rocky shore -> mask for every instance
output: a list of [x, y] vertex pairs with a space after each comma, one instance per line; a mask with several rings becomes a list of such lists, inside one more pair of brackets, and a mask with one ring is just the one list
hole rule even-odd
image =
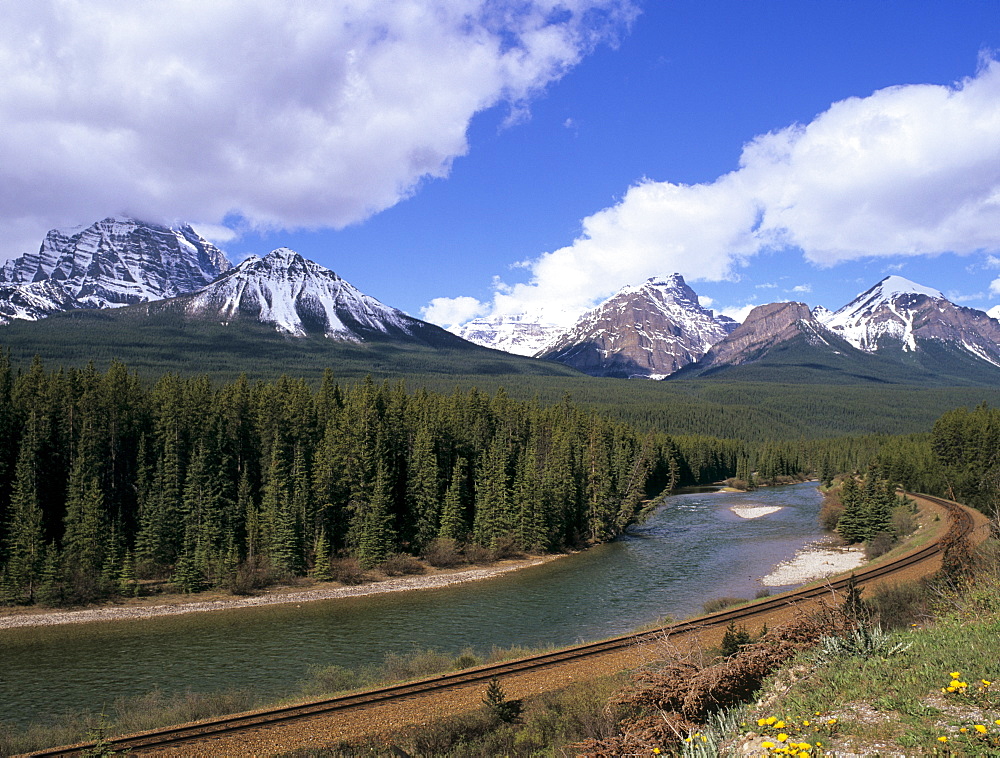
[[547, 562], [560, 556], [553, 555], [520, 560], [512, 560], [485, 567], [425, 575], [406, 576], [354, 586], [321, 586], [308, 590], [274, 591], [251, 597], [228, 597], [205, 601], [193, 600], [186, 602], [156, 605], [144, 604], [113, 605], [69, 611], [57, 611], [0, 615], [0, 629], [106, 621], [133, 620], [162, 616], [277, 604], [297, 603], [380, 594], [390, 592], [430, 589], [461, 583], [485, 580], [513, 571]]
[[821, 543], [816, 543], [803, 548], [790, 560], [779, 563], [772, 572], [761, 580], [764, 586], [777, 587], [804, 583], [852, 570], [866, 562], [863, 549], [859, 547], [839, 547]]

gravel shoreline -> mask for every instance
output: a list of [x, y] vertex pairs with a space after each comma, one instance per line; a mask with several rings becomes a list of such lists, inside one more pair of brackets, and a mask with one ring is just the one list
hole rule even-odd
[[805, 546], [790, 560], [781, 562], [766, 576], [760, 581], [764, 586], [775, 587], [804, 583], [854, 569], [866, 562], [863, 549], [859, 547], [835, 547], [820, 543]]
[[539, 565], [561, 556], [554, 555], [512, 562], [504, 565], [423, 576], [411, 576], [391, 579], [355, 586], [322, 587], [310, 590], [267, 593], [259, 596], [192, 602], [170, 605], [134, 606], [121, 605], [72, 611], [8, 615], [0, 615], [0, 629], [46, 626], [103, 621], [134, 620], [163, 616], [215, 611], [227, 609], [365, 596], [393, 592], [438, 588], [456, 584], [484, 580], [524, 568]]

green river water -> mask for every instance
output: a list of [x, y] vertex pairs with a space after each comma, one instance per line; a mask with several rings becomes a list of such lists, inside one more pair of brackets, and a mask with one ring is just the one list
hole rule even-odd
[[[0, 720], [23, 724], [68, 711], [98, 712], [118, 696], [142, 694], [157, 688], [166, 694], [189, 691], [205, 692], [247, 687], [274, 697], [293, 692], [312, 666], [340, 665], [348, 668], [380, 663], [387, 654], [434, 648], [448, 653], [519, 645], [531, 647], [559, 646], [621, 634], [666, 615], [679, 618], [698, 612], [704, 600], [725, 595], [752, 598], [773, 566], [821, 536], [817, 518], [821, 498], [813, 483], [741, 493], [697, 492], [673, 495], [649, 519], [612, 543], [491, 580], [437, 589], [307, 603], [257, 607], [132, 621], [104, 622], [0, 631]], [[779, 511], [758, 519], [741, 519], [730, 508], [741, 505], [782, 506]]]

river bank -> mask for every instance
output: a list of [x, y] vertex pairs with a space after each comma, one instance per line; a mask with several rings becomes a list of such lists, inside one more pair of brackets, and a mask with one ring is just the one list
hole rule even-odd
[[280, 604], [299, 604], [322, 600], [367, 596], [395, 592], [431, 589], [485, 580], [518, 570], [544, 564], [562, 556], [557, 554], [521, 559], [504, 560], [488, 566], [457, 570], [442, 570], [432, 573], [385, 579], [353, 586], [325, 584], [307, 589], [288, 587], [275, 588], [259, 595], [246, 597], [222, 596], [207, 600], [186, 596], [172, 596], [170, 603], [157, 598], [149, 598], [76, 610], [49, 609], [41, 612], [18, 609], [0, 611], [0, 630], [5, 629], [107, 621], [134, 620], [190, 613], [208, 612], [227, 609]]

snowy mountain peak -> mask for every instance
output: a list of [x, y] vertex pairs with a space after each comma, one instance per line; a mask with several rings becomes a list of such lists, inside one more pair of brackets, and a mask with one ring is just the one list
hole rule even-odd
[[476, 318], [460, 326], [454, 326], [449, 331], [466, 340], [482, 346], [524, 356], [534, 356], [566, 329], [562, 326], [550, 323], [537, 314], [527, 314], [501, 315]]
[[[188, 225], [173, 228], [120, 216], [111, 216], [86, 227], [50, 230], [37, 251], [6, 262], [0, 270], [0, 282], [8, 285], [0, 296], [0, 312], [14, 314], [9, 317], [35, 320], [55, 312], [77, 308], [106, 308], [168, 298], [196, 290], [232, 267], [221, 251], [199, 235]], [[44, 303], [40, 297], [41, 289], [25, 290], [26, 285], [47, 281], [58, 284], [59, 295]], [[35, 304], [29, 309], [5, 307], [26, 299]], [[5, 323], [10, 319], [0, 316]]]
[[250, 319], [274, 326], [278, 331], [300, 337], [317, 332], [338, 340], [362, 342], [375, 337], [409, 337], [430, 326], [361, 292], [329, 269], [305, 258], [289, 248], [278, 248], [264, 257], [250, 256], [235, 269], [191, 296], [185, 308], [187, 314], [216, 317], [228, 323], [241, 319]]
[[889, 299], [901, 295], [916, 294], [944, 300], [944, 295], [939, 291], [916, 283], [903, 277], [895, 275], [891, 275], [886, 277], [873, 287], [871, 291], [877, 291], [884, 298]]
[[592, 375], [662, 378], [699, 359], [711, 346], [725, 337], [731, 326], [723, 324], [698, 303], [697, 295], [685, 282], [680, 274], [667, 277], [654, 277], [637, 287], [625, 287], [614, 296], [580, 317], [573, 327], [562, 334], [538, 355], [570, 365]]
[[995, 363], [1000, 352], [1000, 330], [995, 330], [982, 312], [960, 307], [948, 301], [940, 291], [917, 284], [900, 276], [888, 276], [836, 312], [821, 319], [827, 328], [861, 350], [875, 352], [887, 347], [898, 346], [908, 352], [918, 351], [918, 340], [933, 340], [951, 345]]

